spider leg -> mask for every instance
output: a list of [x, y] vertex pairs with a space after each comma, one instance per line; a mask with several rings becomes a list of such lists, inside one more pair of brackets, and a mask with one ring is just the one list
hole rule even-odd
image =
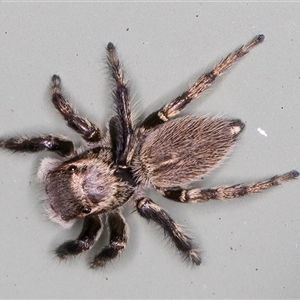
[[218, 200], [235, 198], [254, 193], [257, 193], [270, 187], [279, 185], [283, 182], [293, 179], [297, 178], [300, 174], [295, 169], [289, 172], [282, 175], [277, 175], [269, 179], [257, 182], [253, 184], [246, 185], [240, 184], [229, 186], [223, 186], [213, 189], [179, 189], [169, 189], [157, 188], [160, 193], [165, 197], [172, 200], [185, 203], [192, 203], [205, 202], [211, 199], [215, 199]]
[[195, 265], [200, 265], [201, 261], [200, 255], [198, 251], [193, 244], [191, 238], [187, 236], [179, 225], [175, 223], [171, 217], [160, 207], [155, 203], [148, 198], [142, 198], [137, 201], [136, 206], [138, 213], [147, 220], [152, 221], [156, 223], [161, 226], [165, 233], [165, 235], [170, 237], [170, 239], [177, 248], [185, 257], [185, 259], [190, 259]]
[[98, 215], [88, 215], [84, 220], [84, 224], [81, 232], [77, 239], [73, 240], [67, 241], [58, 247], [55, 252], [59, 258], [64, 259], [70, 256], [74, 256], [79, 254], [85, 251], [90, 249], [98, 239], [101, 233], [102, 229], [102, 224], [100, 219]]
[[149, 115], [143, 122], [141, 126], [147, 129], [155, 126], [167, 121], [181, 112], [182, 109], [194, 99], [198, 97], [202, 92], [208, 88], [215, 82], [216, 78], [223, 74], [233, 63], [246, 54], [247, 54], [250, 49], [264, 40], [264, 35], [258, 35], [248, 43], [244, 45], [235, 51], [231, 53], [223, 60], [211, 71], [201, 76], [190, 88], [175, 99], [158, 110]]
[[126, 165], [128, 155], [130, 151], [133, 132], [131, 115], [130, 106], [130, 99], [129, 90], [125, 76], [120, 63], [116, 54], [115, 46], [110, 42], [107, 46], [107, 51], [108, 65], [110, 69], [111, 75], [114, 80], [115, 85], [113, 91], [113, 98], [117, 115], [113, 118], [111, 120], [109, 125], [115, 159], [115, 163], [122, 165]]
[[77, 114], [71, 106], [69, 102], [65, 99], [62, 93], [61, 80], [58, 75], [52, 75], [52, 84], [51, 88], [52, 92], [52, 102], [56, 108], [63, 117], [67, 123], [67, 125], [81, 135], [83, 139], [89, 143], [96, 143], [100, 142], [101, 138], [101, 133], [99, 128], [88, 120], [81, 117]]
[[72, 141], [62, 136], [50, 135], [43, 135], [36, 137], [21, 137], [9, 138], [0, 140], [0, 147], [9, 150], [13, 152], [38, 152], [44, 150], [46, 150], [55, 152], [61, 156], [68, 156], [74, 153], [74, 146]]
[[108, 223], [110, 230], [110, 240], [108, 245], [102, 249], [100, 253], [94, 257], [91, 263], [91, 268], [101, 267], [105, 267], [106, 263], [115, 258], [125, 249], [128, 237], [128, 226], [122, 214], [118, 211], [114, 211], [108, 214]]

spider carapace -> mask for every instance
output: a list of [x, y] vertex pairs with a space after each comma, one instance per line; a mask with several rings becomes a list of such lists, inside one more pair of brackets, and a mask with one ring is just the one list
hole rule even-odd
[[15, 137], [0, 139], [0, 147], [15, 152], [36, 152], [44, 150], [55, 152], [59, 155], [60, 159], [46, 157], [42, 160], [38, 172], [38, 178], [44, 187], [46, 195], [45, 208], [50, 219], [65, 227], [70, 227], [79, 219], [84, 219], [82, 231], [75, 240], [66, 241], [56, 249], [56, 254], [62, 259], [79, 254], [91, 248], [100, 236], [105, 221], [110, 233], [108, 244], [91, 260], [91, 267], [102, 267], [115, 258], [124, 250], [128, 237], [128, 226], [121, 211], [125, 204], [132, 205], [140, 216], [159, 225], [164, 230], [165, 234], [185, 258], [198, 266], [201, 262], [200, 252], [186, 233], [163, 209], [144, 194], [145, 189], [153, 187], [163, 196], [174, 201], [185, 203], [205, 202], [211, 199], [228, 199], [258, 192], [299, 176], [296, 170], [248, 185], [239, 184], [205, 189], [188, 187], [188, 185], [203, 176], [226, 156], [240, 135], [245, 125], [240, 119], [231, 119], [209, 116], [177, 116], [181, 111], [193, 100], [214, 83], [216, 79], [236, 61], [247, 53], [250, 49], [264, 40], [262, 33], [249, 42], [230, 54], [209, 72], [203, 75], [182, 94], [147, 117], [136, 126], [133, 125], [130, 104], [130, 93], [123, 69], [116, 54], [115, 46], [110, 42], [107, 46], [107, 60], [113, 84], [112, 97], [115, 107], [115, 113], [108, 123], [108, 128], [106, 132], [90, 121], [80, 116], [72, 107], [63, 94], [60, 77], [53, 74], [51, 87], [52, 103], [65, 120], [68, 126], [80, 134], [85, 144], [77, 149], [69, 138], [59, 135], [46, 134], [34, 137]]

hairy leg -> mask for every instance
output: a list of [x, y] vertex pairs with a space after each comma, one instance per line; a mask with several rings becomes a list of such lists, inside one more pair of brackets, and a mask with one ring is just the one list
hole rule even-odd
[[179, 114], [183, 108], [194, 99], [198, 97], [201, 93], [209, 87], [215, 82], [216, 78], [223, 74], [233, 63], [246, 54], [247, 54], [250, 49], [264, 40], [264, 35], [260, 34], [253, 39], [248, 43], [241, 47], [237, 50], [231, 53], [212, 70], [209, 72], [201, 76], [190, 88], [175, 99], [158, 110], [149, 115], [143, 122], [141, 126], [147, 129], [167, 121], [171, 118]]
[[81, 117], [77, 114], [71, 106], [69, 102], [65, 99], [62, 92], [61, 81], [60, 77], [57, 75], [52, 75], [52, 87], [51, 85], [52, 92], [52, 102], [61, 115], [62, 115], [67, 123], [67, 125], [81, 135], [83, 139], [89, 143], [96, 143], [100, 142], [101, 138], [101, 133], [99, 128], [88, 120]]
[[9, 150], [13, 152], [38, 152], [44, 150], [52, 151], [55, 152], [61, 156], [68, 156], [74, 153], [74, 147], [73, 142], [66, 138], [62, 136], [52, 135], [41, 135], [36, 137], [19, 137], [3, 139], [0, 140], [0, 147]]
[[200, 265], [201, 261], [200, 255], [198, 251], [194, 246], [191, 239], [185, 234], [180, 226], [174, 222], [172, 218], [160, 207], [148, 198], [142, 198], [137, 201], [136, 206], [138, 213], [147, 220], [152, 221], [156, 223], [161, 226], [165, 233], [170, 239], [177, 248], [185, 257], [185, 259], [190, 259], [195, 265]]
[[169, 189], [157, 188], [158, 191], [165, 197], [172, 200], [185, 203], [192, 203], [205, 202], [211, 199], [215, 199], [218, 200], [235, 198], [254, 193], [257, 193], [261, 191], [280, 184], [286, 181], [297, 178], [300, 173], [294, 170], [289, 172], [282, 175], [277, 175], [269, 179], [257, 182], [257, 183], [247, 185], [239, 184], [234, 185], [230, 186], [223, 186], [213, 189], [180, 189], [182, 188], [174, 189]]
[[84, 219], [84, 223], [83, 228], [80, 234], [76, 240], [67, 241], [58, 247], [55, 252], [59, 258], [64, 259], [70, 256], [74, 256], [82, 253], [90, 249], [98, 239], [101, 233], [102, 229], [102, 224], [99, 215], [89, 215]]
[[100, 267], [104, 267], [108, 262], [115, 258], [125, 249], [128, 237], [128, 226], [122, 214], [118, 211], [114, 211], [108, 214], [108, 223], [110, 230], [110, 240], [108, 245], [102, 249], [100, 253], [92, 260], [91, 265], [92, 268]]
[[133, 134], [132, 121], [131, 117], [130, 104], [130, 100], [129, 89], [127, 85], [127, 81], [118, 58], [116, 52], [115, 46], [110, 42], [107, 46], [107, 50], [108, 66], [109, 66], [111, 75], [114, 80], [114, 86], [112, 95], [115, 103], [115, 108], [117, 115], [111, 119], [110, 126], [110, 131], [112, 139], [113, 150], [115, 155], [115, 159], [116, 163], [122, 165], [126, 165], [128, 153], [129, 153]]

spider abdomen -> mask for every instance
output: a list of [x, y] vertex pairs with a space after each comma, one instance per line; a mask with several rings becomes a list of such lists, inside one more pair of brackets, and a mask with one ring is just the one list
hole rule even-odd
[[145, 139], [133, 159], [133, 169], [142, 182], [148, 182], [157, 187], [172, 187], [181, 186], [196, 180], [201, 176], [207, 172], [227, 154], [244, 125], [240, 120], [231, 120], [208, 116], [187, 116], [175, 119], [156, 127], [146, 135]]

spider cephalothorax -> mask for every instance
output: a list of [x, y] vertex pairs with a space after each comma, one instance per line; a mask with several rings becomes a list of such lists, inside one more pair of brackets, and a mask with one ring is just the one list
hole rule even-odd
[[244, 124], [239, 119], [227, 119], [209, 116], [187, 116], [170, 119], [177, 116], [183, 108], [207, 88], [238, 59], [246, 54], [249, 49], [263, 41], [264, 35], [258, 35], [248, 43], [230, 54], [211, 71], [203, 75], [185, 92], [172, 101], [150, 115], [135, 128], [132, 123], [129, 90], [113, 44], [109, 43], [107, 47], [108, 63], [114, 83], [112, 95], [116, 113], [109, 121], [108, 130], [105, 134], [94, 124], [76, 113], [62, 94], [60, 76], [52, 75], [52, 102], [71, 128], [81, 135], [86, 145], [77, 149], [68, 138], [58, 135], [42, 135], [31, 138], [17, 138], [0, 139], [0, 147], [16, 152], [34, 152], [45, 150], [56, 152], [63, 159], [43, 158], [37, 176], [45, 188], [46, 196], [45, 206], [50, 219], [66, 227], [70, 226], [79, 219], [84, 218], [83, 228], [77, 239], [65, 242], [56, 249], [56, 254], [61, 258], [77, 255], [91, 248], [100, 236], [103, 219], [106, 219], [110, 232], [110, 241], [91, 262], [92, 267], [104, 266], [107, 262], [115, 258], [125, 248], [128, 236], [128, 228], [121, 209], [126, 202], [132, 205], [141, 216], [160, 225], [181, 254], [198, 266], [201, 262], [200, 253], [179, 225], [160, 207], [144, 195], [144, 188], [153, 187], [163, 196], [172, 200], [182, 202], [203, 202], [212, 199], [234, 198], [248, 194], [255, 193], [299, 176], [296, 170], [248, 185], [239, 184], [211, 189], [185, 188], [189, 184], [204, 175], [226, 156], [244, 128]]

